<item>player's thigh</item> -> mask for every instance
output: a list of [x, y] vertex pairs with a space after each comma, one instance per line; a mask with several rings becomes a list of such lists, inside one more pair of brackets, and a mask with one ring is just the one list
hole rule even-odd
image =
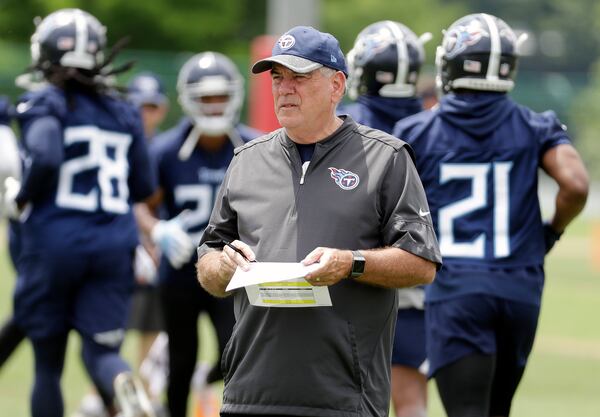
[[74, 301], [74, 296], [86, 266], [86, 261], [80, 257], [72, 257], [64, 254], [41, 253], [25, 254], [20, 257], [20, 273], [16, 283], [14, 298], [14, 306], [15, 320], [28, 336], [33, 339], [43, 339], [68, 332], [70, 328], [70, 314]]
[[539, 306], [505, 300], [502, 303], [502, 311], [501, 324], [498, 328], [497, 343], [497, 363], [493, 382], [491, 398], [491, 415], [508, 415], [513, 397], [519, 384], [527, 363], [528, 358], [532, 348], [535, 337], [539, 315]]
[[495, 318], [498, 313], [498, 299], [494, 297], [480, 294], [473, 294], [436, 302], [427, 303], [425, 311], [426, 321], [426, 334], [427, 356], [429, 363], [429, 375], [433, 376], [439, 369], [467, 356], [480, 354], [487, 355], [493, 355], [496, 351], [496, 345]]
[[78, 292], [72, 318], [74, 328], [85, 337], [92, 337], [101, 344], [114, 345], [121, 343], [129, 312], [134, 283], [133, 268], [133, 251], [119, 251], [90, 254], [90, 266]]

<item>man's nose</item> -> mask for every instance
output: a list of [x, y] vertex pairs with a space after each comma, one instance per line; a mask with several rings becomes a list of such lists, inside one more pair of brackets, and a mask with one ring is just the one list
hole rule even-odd
[[280, 93], [285, 94], [290, 94], [294, 92], [295, 90], [295, 81], [292, 77], [288, 79], [284, 78], [285, 79], [282, 79], [279, 85], [279, 89]]

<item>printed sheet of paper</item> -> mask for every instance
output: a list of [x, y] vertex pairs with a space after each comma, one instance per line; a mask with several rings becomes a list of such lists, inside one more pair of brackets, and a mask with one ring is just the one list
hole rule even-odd
[[250, 264], [250, 271], [244, 271], [238, 268], [226, 289], [228, 291], [238, 288], [245, 287], [249, 302], [253, 305], [267, 307], [309, 307], [332, 306], [328, 286], [316, 287], [307, 282], [304, 278], [308, 273], [319, 268], [318, 264], [305, 266], [300, 263], [280, 263], [258, 262]]

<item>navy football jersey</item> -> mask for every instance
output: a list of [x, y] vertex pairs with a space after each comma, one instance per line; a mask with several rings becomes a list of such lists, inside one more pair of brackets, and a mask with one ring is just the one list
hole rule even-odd
[[570, 141], [563, 127], [553, 112], [537, 113], [512, 101], [507, 95], [495, 93], [468, 93], [459, 95], [451, 94], [442, 98], [438, 109], [421, 113], [398, 122], [394, 130], [394, 135], [408, 142], [415, 151], [418, 170], [426, 191], [444, 262], [434, 282], [427, 290], [427, 301], [433, 301], [469, 293], [486, 293], [519, 301], [539, 304], [543, 283], [544, 241], [538, 195], [538, 170], [544, 153], [550, 148]]
[[[182, 217], [182, 227], [190, 236], [193, 242], [199, 242], [211, 214], [217, 193], [233, 155], [234, 146], [228, 140], [221, 149], [215, 152], [208, 152], [196, 147], [186, 161], [180, 160], [178, 155], [179, 151], [193, 127], [191, 119], [184, 117], [178, 125], [164, 132], [156, 137], [150, 146], [150, 150], [153, 166], [156, 170], [159, 186], [163, 192], [163, 215], [168, 219], [174, 218], [186, 209], [188, 214]], [[196, 258], [195, 253], [191, 260], [179, 270], [174, 269], [164, 257], [160, 265], [160, 280], [174, 283], [197, 284], [194, 269]], [[258, 137], [262, 133], [238, 123], [236, 130], [242, 140], [246, 142]]]
[[22, 252], [29, 253], [49, 251], [93, 252], [107, 250], [132, 250], [138, 242], [136, 223], [131, 208], [132, 202], [141, 201], [152, 194], [154, 186], [139, 113], [133, 106], [120, 99], [107, 95], [90, 95], [72, 92], [68, 97], [62, 89], [49, 87], [41, 91], [25, 94], [17, 107], [17, 117], [21, 128], [26, 159], [22, 185], [16, 200], [30, 202], [32, 206], [31, 214], [22, 225]]
[[423, 109], [421, 100], [417, 98], [391, 98], [375, 96], [368, 96], [364, 95], [358, 97], [356, 102], [340, 106], [337, 111], [338, 114], [349, 114], [356, 122], [385, 132], [391, 134], [396, 122], [404, 118], [419, 112]]

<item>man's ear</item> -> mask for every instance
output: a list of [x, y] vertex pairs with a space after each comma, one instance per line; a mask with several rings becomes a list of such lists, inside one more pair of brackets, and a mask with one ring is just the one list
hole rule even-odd
[[343, 72], [337, 71], [332, 78], [332, 87], [333, 89], [332, 94], [332, 98], [336, 103], [340, 102], [345, 94], [346, 90], [346, 78]]

